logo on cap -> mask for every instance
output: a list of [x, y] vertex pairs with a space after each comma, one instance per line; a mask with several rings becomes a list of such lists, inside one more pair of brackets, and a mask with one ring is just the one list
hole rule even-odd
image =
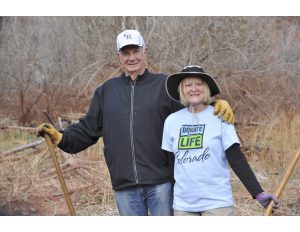
[[131, 34], [127, 33], [125, 33], [124, 36], [126, 39], [132, 39]]

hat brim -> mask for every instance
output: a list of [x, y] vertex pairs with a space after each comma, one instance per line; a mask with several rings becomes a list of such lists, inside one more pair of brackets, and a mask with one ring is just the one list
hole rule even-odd
[[127, 47], [133, 46], [138, 47], [143, 47], [143, 45], [136, 43], [128, 43], [130, 44], [125, 44], [121, 46], [118, 50], [118, 52], [126, 48]]
[[216, 95], [220, 93], [220, 91], [214, 79], [209, 75], [205, 73], [195, 72], [179, 72], [181, 73], [176, 73], [168, 76], [165, 85], [169, 97], [176, 101], [180, 102], [179, 92], [178, 91], [178, 87], [180, 83], [184, 78], [189, 77], [198, 77], [200, 78], [207, 83], [211, 93], [211, 97]]

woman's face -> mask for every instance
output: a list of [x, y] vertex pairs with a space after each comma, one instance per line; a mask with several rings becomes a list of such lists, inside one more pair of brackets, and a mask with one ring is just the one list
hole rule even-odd
[[196, 105], [203, 102], [205, 94], [205, 82], [201, 79], [197, 77], [188, 77], [183, 80], [183, 94], [190, 106], [191, 105]]

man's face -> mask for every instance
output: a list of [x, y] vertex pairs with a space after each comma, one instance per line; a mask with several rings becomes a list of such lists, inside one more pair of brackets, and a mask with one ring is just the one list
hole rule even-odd
[[126, 46], [120, 50], [118, 54], [119, 56], [120, 61], [125, 72], [129, 74], [129, 75], [135, 73], [141, 74], [144, 72], [146, 65], [147, 52], [145, 48], [144, 47], [140, 47], [133, 45], [128, 45], [130, 46]]

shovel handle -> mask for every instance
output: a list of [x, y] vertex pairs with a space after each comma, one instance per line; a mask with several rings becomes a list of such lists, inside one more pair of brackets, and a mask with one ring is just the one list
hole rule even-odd
[[274, 204], [274, 202], [272, 199], [268, 206], [265, 212], [264, 216], [271, 216], [273, 211], [272, 209]]
[[[296, 154], [290, 165], [287, 170], [277, 190], [275, 194], [275, 197], [278, 198], [280, 197], [283, 191], [283, 190], [287, 183], [298, 161], [300, 157], [300, 149], [299, 149]], [[272, 207], [274, 203], [273, 199], [268, 206], [266, 210], [264, 215], [267, 216], [271, 216], [272, 214]]]
[[53, 145], [50, 138], [48, 134], [45, 133], [45, 139], [53, 161], [56, 171], [57, 174], [62, 188], [64, 196], [66, 202], [71, 216], [76, 216], [76, 214], [70, 197], [66, 186], [62, 172], [58, 161], [54, 151]]

